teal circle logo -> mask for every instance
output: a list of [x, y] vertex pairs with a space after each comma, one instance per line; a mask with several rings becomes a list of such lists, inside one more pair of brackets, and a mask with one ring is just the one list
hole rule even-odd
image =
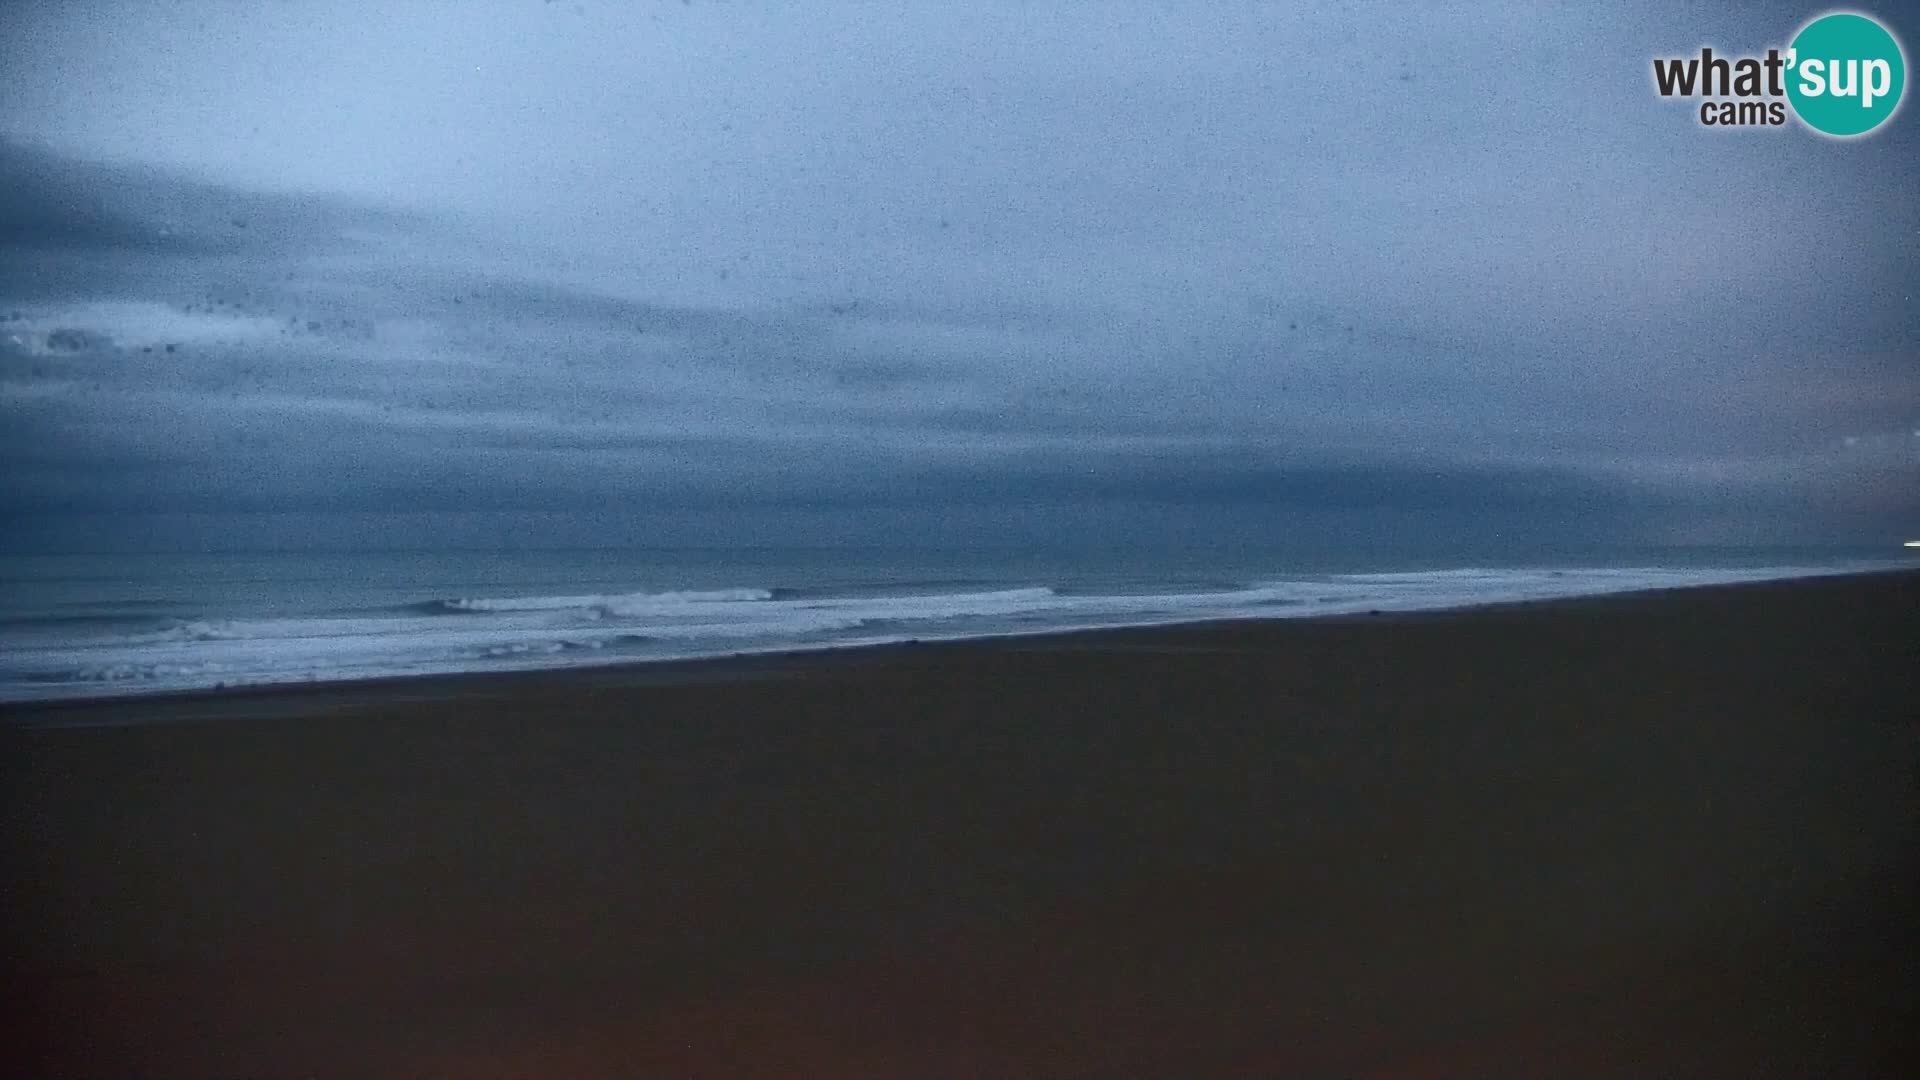
[[1859, 14], [1839, 13], [1818, 18], [1802, 29], [1789, 46], [1787, 95], [1796, 114], [1809, 126], [1827, 135], [1846, 137], [1867, 133], [1886, 121], [1898, 107], [1904, 87], [1905, 64], [1901, 48], [1890, 32], [1874, 19]]

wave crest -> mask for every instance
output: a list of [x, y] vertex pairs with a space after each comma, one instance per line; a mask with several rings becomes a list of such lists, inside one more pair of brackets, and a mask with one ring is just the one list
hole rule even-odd
[[737, 603], [773, 600], [774, 591], [760, 588], [730, 588], [714, 590], [687, 590], [629, 594], [436, 599], [417, 605], [417, 609], [434, 614], [484, 614], [577, 611], [617, 615], [643, 614], [664, 609], [681, 608], [702, 604]]

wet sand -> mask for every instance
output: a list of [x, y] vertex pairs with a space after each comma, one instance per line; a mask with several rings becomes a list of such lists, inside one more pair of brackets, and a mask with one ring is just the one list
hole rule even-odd
[[1691, 590], [1442, 613], [1148, 629], [562, 673], [444, 678], [13, 709], [0, 714], [5, 1076], [970, 1076], [1911, 1075], [1920, 1059], [1920, 573]]

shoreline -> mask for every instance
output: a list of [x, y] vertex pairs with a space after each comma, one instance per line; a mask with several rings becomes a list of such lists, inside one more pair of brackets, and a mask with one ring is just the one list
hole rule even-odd
[[0, 1064], [9, 1074], [74, 1076], [635, 1076], [1910, 1075], [1920, 1051], [1920, 805], [1920, 573], [1815, 578], [1389, 615], [1223, 622], [732, 661], [428, 680], [66, 708], [67, 723], [0, 725], [0, 969]]
[[[1253, 616], [1071, 626], [948, 637], [915, 638], [802, 647], [782, 646], [720, 654], [652, 659], [622, 659], [549, 666], [384, 675], [358, 678], [293, 680], [212, 687], [114, 693], [101, 695], [0, 700], [0, 730], [10, 725], [61, 726], [57, 721], [36, 721], [34, 714], [156, 706], [166, 710], [215, 705], [220, 711], [247, 703], [285, 704], [275, 700], [316, 695], [356, 698], [388, 691], [431, 690], [438, 696], [467, 691], [484, 692], [497, 682], [602, 677], [634, 686], [750, 677], [774, 667], [851, 662], [900, 650], [990, 647], [1000, 643], [1269, 624], [1418, 619], [1515, 608], [1549, 607], [1705, 591], [1779, 587], [1804, 582], [1920, 574], [1920, 566], [1880, 566], [1761, 579], [1469, 603], [1446, 606], [1278, 616]], [[111, 726], [117, 722], [107, 717], [81, 726]]]

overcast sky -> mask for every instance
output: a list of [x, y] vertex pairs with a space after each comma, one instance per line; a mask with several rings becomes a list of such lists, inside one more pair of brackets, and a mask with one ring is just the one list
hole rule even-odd
[[0, 7], [0, 511], [20, 534], [75, 516], [427, 514], [615, 521], [628, 537], [787, 539], [874, 521], [948, 539], [1059, 529], [1471, 528], [1511, 537], [1591, 534], [1688, 543], [1892, 541], [1920, 530], [1920, 123], [1910, 106], [1869, 139], [1830, 141], [1800, 128], [1714, 131], [1651, 89], [1652, 56], [1781, 47], [1813, 10], [1762, 5], [1374, 5], [1337, 13], [1285, 4], [613, 3], [65, 2]]

